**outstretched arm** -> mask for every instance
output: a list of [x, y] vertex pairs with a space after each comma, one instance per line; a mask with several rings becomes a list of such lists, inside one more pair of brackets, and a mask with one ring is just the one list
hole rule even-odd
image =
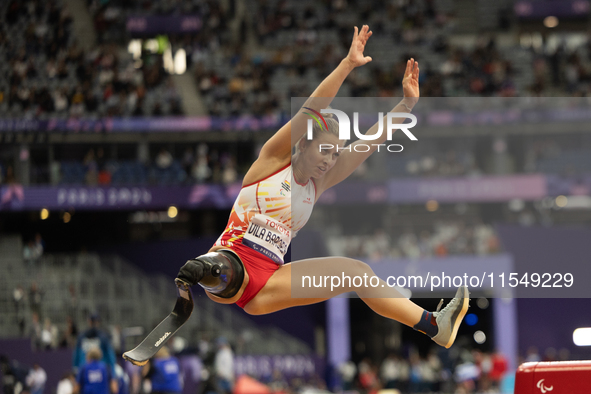
[[[351, 144], [351, 148], [342, 152], [336, 164], [317, 184], [321, 192], [339, 183], [345, 179], [378, 148], [374, 145], [383, 144], [387, 138], [387, 134], [384, 130], [378, 139], [371, 141], [371, 149], [366, 152], [356, 152], [354, 148], [356, 144], [365, 143], [360, 140]], [[403, 84], [404, 99], [395, 107], [389, 112], [404, 112], [409, 113], [418, 101], [419, 97], [419, 85], [418, 81], [419, 73], [419, 68], [418, 63], [413, 59], [408, 60], [406, 69], [402, 84]], [[378, 133], [379, 123], [375, 123], [366, 133], [366, 135], [372, 135]], [[399, 124], [404, 122], [405, 118], [395, 118], [392, 123]], [[387, 121], [387, 114], [382, 120], [384, 126]]]
[[[327, 107], [336, 95], [342, 84], [350, 72], [355, 68], [366, 64], [372, 60], [370, 56], [364, 56], [363, 53], [367, 41], [372, 34], [367, 25], [364, 25], [360, 32], [355, 26], [352, 43], [349, 52], [347, 56], [330, 75], [325, 78], [312, 94], [303, 106], [319, 110]], [[260, 158], [278, 158], [283, 161], [288, 162], [291, 157], [292, 148], [306, 131], [306, 123], [307, 117], [300, 111], [274, 135], [267, 142], [261, 150]]]

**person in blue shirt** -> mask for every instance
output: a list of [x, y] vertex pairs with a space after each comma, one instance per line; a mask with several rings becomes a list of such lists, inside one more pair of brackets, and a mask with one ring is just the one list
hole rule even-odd
[[130, 380], [129, 376], [123, 369], [119, 364], [115, 364], [114, 371], [114, 377], [117, 383], [118, 389], [117, 394], [130, 394]]
[[178, 359], [170, 355], [168, 348], [162, 347], [156, 354], [152, 360], [145, 366], [143, 371], [144, 377], [151, 381], [152, 389], [152, 394], [176, 394], [181, 393], [182, 390], [180, 374], [180, 365]]
[[117, 386], [116, 382], [112, 377], [110, 370], [105, 363], [101, 361], [103, 357], [102, 352], [97, 346], [92, 348], [88, 349], [86, 356], [87, 361], [79, 370], [76, 381], [77, 385], [75, 391], [78, 394], [108, 394], [117, 393]]
[[89, 319], [89, 328], [78, 336], [73, 356], [73, 367], [76, 372], [86, 361], [86, 357], [87, 353], [90, 348], [98, 347], [101, 351], [102, 355], [102, 360], [107, 366], [111, 375], [114, 376], [114, 366], [116, 362], [115, 353], [110, 341], [108, 335], [99, 329], [100, 320], [98, 314], [92, 314]]

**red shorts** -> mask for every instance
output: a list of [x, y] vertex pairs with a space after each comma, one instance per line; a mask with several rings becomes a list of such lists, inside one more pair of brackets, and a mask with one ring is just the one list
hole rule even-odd
[[280, 266], [272, 260], [264, 255], [242, 244], [234, 244], [233, 246], [228, 248], [237, 254], [240, 258], [249, 277], [249, 281], [241, 297], [235, 304], [242, 308], [257, 295], [266, 284], [269, 279]]

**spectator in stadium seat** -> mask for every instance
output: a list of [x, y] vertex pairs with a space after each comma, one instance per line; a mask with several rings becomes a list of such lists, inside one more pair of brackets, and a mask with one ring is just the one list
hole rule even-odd
[[41, 333], [41, 337], [42, 347], [45, 350], [49, 350], [56, 347], [57, 343], [57, 334], [58, 334], [56, 326], [52, 324], [50, 319], [46, 317], [44, 321], [43, 328]]
[[153, 108], [151, 115], [154, 116], [162, 116], [163, 114], [163, 112], [160, 103], [156, 103]]
[[9, 165], [6, 169], [5, 177], [4, 181], [8, 186], [0, 196], [0, 205], [2, 204], [11, 203], [16, 201], [21, 202], [24, 200], [24, 191], [22, 186], [17, 181], [14, 171], [13, 167]]
[[105, 155], [104, 149], [102, 147], [98, 147], [96, 155], [96, 160], [98, 172], [98, 185], [109, 185], [111, 182], [112, 174], [107, 165], [107, 161]]
[[492, 356], [492, 367], [489, 373], [489, 377], [494, 388], [499, 388], [502, 380], [508, 369], [508, 362], [504, 355], [497, 351]]
[[25, 304], [24, 306], [25, 300], [25, 292], [23, 287], [20, 283], [13, 291], [13, 300], [15, 312], [15, 319], [18, 326], [20, 335], [23, 336], [25, 329], [25, 321], [24, 312]]
[[98, 165], [95, 156], [94, 149], [90, 149], [87, 153], [85, 157], [83, 162], [86, 168], [86, 177], [85, 175], [86, 184], [90, 186], [96, 185], [98, 181]]
[[41, 349], [42, 344], [41, 340], [42, 334], [42, 326], [40, 322], [39, 314], [36, 312], [31, 313], [31, 322], [30, 326], [28, 330], [32, 348], [35, 350]]
[[36, 281], [32, 281], [29, 293], [29, 298], [30, 308], [32, 313], [36, 313], [41, 318], [42, 310], [42, 305], [43, 293], [38, 286]]
[[193, 150], [191, 147], [187, 147], [183, 155], [182, 160], [182, 165], [187, 175], [187, 177], [190, 177], [191, 173], [191, 168], [193, 164], [195, 159], [193, 154]]
[[225, 161], [224, 167], [222, 171], [222, 182], [225, 184], [231, 184], [237, 181], [238, 176], [237, 172], [235, 168], [235, 160], [233, 156], [229, 156]]
[[173, 162], [173, 158], [171, 154], [164, 148], [162, 148], [158, 154], [156, 158], [156, 164], [159, 169], [165, 169], [169, 168], [172, 164]]
[[392, 353], [382, 362], [380, 370], [380, 376], [386, 389], [394, 389], [403, 390], [405, 384], [408, 380], [409, 374], [409, 364], [399, 356], [393, 353]]
[[59, 344], [59, 347], [64, 348], [72, 348], [75, 346], [78, 332], [77, 327], [75, 323], [71, 316], [67, 316], [66, 321], [66, 328], [62, 334]]
[[30, 241], [24, 246], [23, 251], [23, 258], [29, 267], [34, 267], [35, 263], [41, 256], [44, 250], [32, 240], [28, 240]]
[[342, 389], [345, 391], [349, 391], [353, 389], [354, 380], [357, 373], [357, 367], [353, 361], [349, 360], [349, 361], [343, 363], [338, 366], [338, 371], [343, 383]]
[[366, 358], [360, 362], [359, 367], [359, 382], [361, 386], [364, 391], [371, 391], [375, 387], [378, 382], [378, 378], [377, 367], [373, 364], [369, 358]]
[[211, 168], [209, 166], [208, 155], [207, 157], [208, 150], [208, 146], [203, 143], [198, 146], [197, 151], [197, 157], [192, 167], [191, 174], [197, 183], [202, 183], [209, 179], [212, 174]]

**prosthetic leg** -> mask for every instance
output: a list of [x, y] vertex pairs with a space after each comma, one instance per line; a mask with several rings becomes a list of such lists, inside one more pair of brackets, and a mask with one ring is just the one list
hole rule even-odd
[[238, 256], [230, 250], [220, 250], [197, 257], [196, 259], [190, 260], [182, 267], [177, 278], [183, 281], [190, 285], [198, 284], [210, 293], [222, 298], [232, 298], [237, 294], [241, 287], [244, 279], [244, 267]]
[[244, 267], [238, 256], [230, 250], [221, 250], [209, 253], [188, 261], [181, 269], [175, 282], [177, 286], [178, 296], [174, 309], [137, 347], [123, 354], [123, 358], [137, 365], [145, 365], [150, 358], [155, 355], [158, 351], [181, 327], [189, 318], [192, 312], [194, 304], [190, 286], [198, 283], [209, 292], [221, 298], [231, 298], [237, 294], [244, 280]]

